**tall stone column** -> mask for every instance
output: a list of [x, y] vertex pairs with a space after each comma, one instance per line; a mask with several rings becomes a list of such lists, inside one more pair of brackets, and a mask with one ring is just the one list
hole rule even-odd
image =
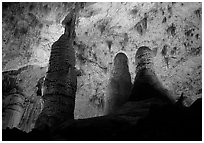
[[75, 52], [73, 46], [73, 41], [75, 37], [75, 25], [77, 9], [77, 2], [75, 7], [65, 18], [62, 23], [65, 27], [65, 31], [63, 35], [52, 45], [51, 49], [51, 53], [49, 61], [49, 67], [45, 79], [43, 87], [43, 93], [44, 107], [36, 123], [36, 128], [46, 125], [49, 127], [54, 127], [62, 122], [70, 119], [74, 119], [75, 97], [77, 86], [77, 78], [76, 73], [74, 69], [75, 65]]
[[128, 101], [132, 86], [130, 73], [129, 72], [128, 60], [127, 56], [123, 53], [118, 53], [115, 57], [114, 59], [113, 66], [111, 71], [106, 93], [105, 101], [104, 114], [106, 115], [114, 113], [117, 110], [125, 103]]

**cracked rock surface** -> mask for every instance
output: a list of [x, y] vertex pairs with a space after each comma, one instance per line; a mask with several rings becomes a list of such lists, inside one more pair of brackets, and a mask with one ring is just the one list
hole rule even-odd
[[[90, 3], [86, 4], [79, 14], [79, 17], [76, 24], [76, 39], [74, 44], [76, 53], [77, 85], [75, 114], [75, 118], [85, 118], [103, 115], [104, 98], [106, 95], [106, 89], [112, 66], [114, 57], [117, 53], [121, 51], [127, 55], [129, 64], [129, 69], [131, 76], [132, 84], [135, 76], [135, 54], [138, 48], [143, 45], [148, 46], [154, 51], [154, 67], [159, 79], [166, 88], [174, 92], [174, 96], [178, 96], [182, 95], [186, 97], [183, 103], [187, 106], [191, 105], [193, 101], [202, 96], [202, 79], [201, 81], [202, 64], [202, 3], [174, 3], [144, 3], [116, 2], [114, 3]], [[30, 3], [3, 3], [2, 22], [2, 57], [3, 79], [3, 101], [13, 89], [17, 87], [29, 101], [36, 101], [36, 97], [41, 93], [38, 89], [39, 82], [45, 75], [47, 68], [50, 52], [51, 45], [62, 35], [64, 28], [61, 23], [74, 3]]]

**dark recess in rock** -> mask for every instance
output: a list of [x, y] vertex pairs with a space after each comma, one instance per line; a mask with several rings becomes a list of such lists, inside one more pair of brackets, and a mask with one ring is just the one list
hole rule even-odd
[[15, 19], [15, 17], [13, 15], [9, 18], [10, 22], [12, 22], [13, 23]]
[[186, 47], [189, 47], [190, 45], [191, 44], [187, 41], [182, 44]]
[[143, 29], [145, 29], [146, 31], [147, 27], [147, 16], [145, 16], [141, 22], [143, 27]]
[[162, 21], [162, 23], [165, 23], [167, 19], [166, 18], [165, 16]]
[[173, 22], [169, 28], [168, 26], [167, 33], [173, 36], [175, 36], [176, 32], [176, 26], [174, 24]]
[[14, 76], [18, 76], [16, 75], [20, 74], [21, 70], [19, 69], [20, 70], [15, 70], [5, 71], [1, 74], [3, 75], [6, 74], [4, 75]]
[[194, 11], [195, 15], [199, 18], [201, 18], [202, 14], [202, 8], [200, 8]]
[[146, 32], [147, 26], [147, 17], [144, 18], [140, 21], [134, 26], [139, 34], [142, 35]]
[[[101, 108], [101, 110], [104, 106], [104, 100], [100, 95], [100, 97], [96, 95], [92, 96], [89, 100], [90, 104], [91, 103], [98, 108]], [[97, 92], [97, 91], [96, 90], [96, 92]]]
[[163, 47], [162, 51], [161, 52], [162, 55], [167, 66], [168, 68], [169, 66], [169, 62], [170, 58], [167, 54], [168, 50], [168, 48], [171, 48], [169, 46], [165, 44]]
[[31, 3], [29, 7], [29, 11], [31, 11], [35, 9], [35, 4], [33, 3]]
[[102, 34], [105, 30], [106, 26], [104, 25], [99, 25], [98, 27], [101, 33]]
[[177, 47], [173, 47], [173, 49], [171, 51], [171, 55], [174, 55], [176, 53], [177, 49]]
[[17, 83], [15, 78], [8, 75], [4, 75], [6, 76], [3, 76], [2, 85], [2, 89], [3, 95], [8, 94], [12, 89], [17, 88]]
[[196, 94], [201, 94], [202, 93], [202, 89], [199, 89]]
[[86, 56], [85, 55], [85, 49], [86, 47], [82, 42], [78, 43], [75, 41], [74, 40], [74, 45], [76, 45], [78, 49], [77, 48], [76, 58], [83, 64], [85, 64], [87, 60]]
[[193, 29], [191, 29], [186, 31], [185, 30], [185, 35], [188, 36], [190, 36], [192, 33]]
[[84, 71], [81, 69], [75, 69], [76, 74], [77, 76], [81, 76], [84, 75]]
[[168, 5], [168, 11], [170, 14], [171, 16], [172, 14], [172, 7]]
[[96, 62], [97, 61], [97, 57], [96, 53], [93, 53], [93, 58]]
[[139, 12], [138, 11], [137, 7], [134, 7], [130, 12], [130, 14], [135, 15]]
[[196, 48], [191, 48], [190, 53], [190, 55], [196, 56], [200, 54], [202, 50], [202, 47], [200, 46]]
[[142, 35], [143, 31], [142, 27], [140, 23], [137, 23], [135, 26], [136, 29], [139, 34]]
[[17, 2], [3, 2], [2, 5], [3, 12], [4, 11], [6, 10], [13, 5], [20, 4]]
[[42, 9], [43, 9], [43, 10], [46, 15], [49, 14], [50, 10], [51, 12], [51, 7], [50, 9], [49, 5], [44, 5]]
[[163, 16], [165, 13], [163, 9], [161, 9], [162, 13]]
[[109, 51], [111, 51], [111, 47], [113, 43], [112, 40], [106, 40], [107, 46], [108, 44]]
[[8, 75], [14, 77], [12, 76], [16, 76], [21, 73], [21, 72], [30, 68], [30, 69], [34, 66], [32, 65], [29, 65], [22, 67], [17, 70], [4, 71], [2, 74], [3, 75]]
[[37, 96], [42, 96], [42, 89], [44, 80], [44, 76], [42, 77], [38, 80], [38, 82], [36, 86], [38, 88], [37, 91]]
[[195, 36], [197, 40], [199, 38], [199, 34], [197, 34]]
[[7, 9], [11, 3], [9, 2], [4, 2], [3, 1], [2, 6], [3, 11]]
[[126, 46], [129, 40], [129, 37], [127, 33], [124, 33], [124, 35], [123, 46]]
[[85, 64], [87, 60], [85, 56], [84, 57], [82, 53], [78, 53], [80, 54], [77, 54], [77, 57], [82, 64]]
[[161, 52], [162, 56], [166, 56], [167, 52], [168, 49], [167, 49], [169, 46], [165, 44], [163, 47], [162, 51]]

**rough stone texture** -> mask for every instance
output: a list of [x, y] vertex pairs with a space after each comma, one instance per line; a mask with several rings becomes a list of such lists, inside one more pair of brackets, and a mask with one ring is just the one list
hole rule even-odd
[[[3, 96], [2, 101], [3, 101], [2, 105], [3, 105], [2, 109], [3, 113], [2, 114], [3, 128], [10, 127], [8, 128], [13, 128], [15, 127], [27, 132], [30, 132], [33, 128], [35, 124], [35, 122], [43, 107], [43, 100], [41, 99], [42, 93], [41, 95], [42, 80], [44, 77], [46, 70], [46, 66], [45, 68], [37, 66], [35, 66], [29, 65], [31, 66], [26, 66], [17, 70], [7, 71], [8, 72], [3, 72], [2, 76], [3, 78], [2, 83], [3, 87], [2, 94]], [[15, 121], [19, 117], [19, 121]], [[19, 111], [21, 112], [17, 114], [18, 110]]]
[[[135, 54], [138, 48], [143, 45], [148, 46], [154, 51], [155, 57], [154, 56], [155, 69], [159, 79], [165, 87], [174, 92], [175, 96], [180, 96], [182, 93], [186, 98], [185, 103], [188, 107], [195, 99], [202, 96], [201, 75], [202, 65], [202, 3], [131, 3], [93, 3], [87, 4], [80, 14], [77, 22], [75, 47], [76, 53], [76, 68], [78, 72], [75, 114], [75, 118], [84, 118], [103, 115], [104, 98], [106, 94], [106, 89], [114, 57], [119, 51], [123, 51], [129, 59], [129, 68], [131, 76], [133, 82], [135, 75]], [[28, 65], [38, 65], [37, 69], [33, 66], [28, 70], [26, 70], [17, 76], [21, 81], [20, 85], [26, 98], [35, 95], [37, 91], [34, 87], [39, 79], [44, 76], [49, 58], [51, 45], [60, 37], [64, 30], [61, 24], [73, 3], [14, 3], [12, 4], [3, 4], [2, 33], [2, 61], [3, 71], [15, 70]]]

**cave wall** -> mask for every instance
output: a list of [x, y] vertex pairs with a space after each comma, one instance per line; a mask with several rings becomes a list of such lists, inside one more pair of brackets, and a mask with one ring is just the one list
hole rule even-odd
[[[164, 84], [164, 86], [173, 92], [176, 97], [182, 94], [186, 97], [184, 104], [188, 106], [196, 99], [202, 96], [202, 80], [201, 82], [202, 61], [202, 3], [173, 3], [137, 3], [121, 2], [109, 3], [88, 3], [79, 14], [79, 18], [76, 24], [76, 39], [74, 43], [76, 52], [76, 67], [78, 74], [77, 80], [78, 80], [76, 97], [75, 118], [85, 118], [103, 115], [104, 98], [106, 94], [106, 88], [114, 56], [120, 51], [123, 51], [127, 56], [129, 60], [129, 69], [131, 74], [132, 82], [134, 81], [135, 73], [135, 54], [138, 48], [143, 45], [148, 46], [153, 50], [155, 55], [154, 59], [155, 65], [155, 69], [160, 81]], [[3, 3], [2, 20], [2, 63], [3, 77], [7, 71], [15, 70], [19, 71], [16, 75], [8, 74], [13, 77], [18, 81], [16, 84], [22, 91], [25, 97], [30, 101], [37, 96], [38, 87], [36, 87], [38, 82], [46, 73], [50, 52], [51, 45], [60, 37], [64, 30], [61, 24], [62, 21], [72, 7], [74, 3]]]

